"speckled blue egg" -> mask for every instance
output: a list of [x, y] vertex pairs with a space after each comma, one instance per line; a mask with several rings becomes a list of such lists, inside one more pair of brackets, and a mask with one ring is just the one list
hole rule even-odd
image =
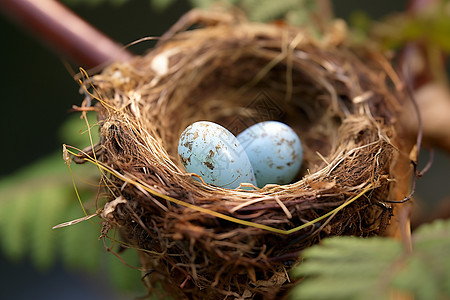
[[301, 166], [303, 152], [301, 142], [297, 134], [288, 125], [275, 121], [266, 121], [254, 125], [241, 132], [237, 137], [246, 152], [248, 156], [254, 171], [258, 187], [262, 188], [267, 184], [288, 184], [295, 178], [299, 171]]
[[187, 172], [199, 174], [206, 183], [225, 188], [235, 189], [242, 183], [249, 183], [256, 185], [254, 173], [248, 157], [242, 146], [234, 135], [222, 126], [208, 121], [201, 121], [192, 124], [185, 129], [180, 137], [178, 145], [178, 154]]

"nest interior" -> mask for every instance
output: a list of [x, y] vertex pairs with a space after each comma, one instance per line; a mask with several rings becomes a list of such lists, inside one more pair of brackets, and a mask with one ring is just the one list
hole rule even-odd
[[[85, 83], [96, 88], [100, 99], [97, 105], [101, 137], [98, 161], [110, 170], [107, 182], [110, 199], [102, 214], [105, 228], [118, 227], [124, 238], [139, 251], [143, 265], [148, 271], [145, 279], [150, 288], [159, 281], [176, 298], [211, 299], [230, 297], [274, 298], [286, 291], [292, 283], [287, 272], [297, 260], [302, 250], [327, 236], [342, 235], [370, 236], [383, 234], [393, 211], [382, 201], [388, 199], [395, 183], [392, 177], [392, 164], [398, 154], [392, 144], [396, 137], [394, 125], [399, 93], [386, 59], [367, 50], [352, 48], [345, 44], [345, 34], [334, 26], [330, 31], [331, 39], [314, 40], [305, 30], [284, 25], [250, 23], [239, 17], [224, 18], [212, 23], [210, 15], [205, 23], [212, 25], [184, 31], [177, 28], [193, 25], [185, 18], [146, 55], [125, 63], [115, 63]], [[304, 163], [298, 178], [290, 185], [269, 185], [257, 191], [230, 190], [203, 184], [195, 180], [182, 168], [176, 151], [179, 135], [188, 125], [199, 120], [208, 120], [221, 124], [236, 134], [253, 124], [267, 120], [279, 120], [291, 126], [300, 137], [304, 146]], [[330, 212], [352, 199], [352, 203], [327, 217], [291, 234], [277, 233], [251, 224], [258, 224], [282, 230], [296, 228]], [[219, 216], [228, 216], [252, 223], [239, 223]]]

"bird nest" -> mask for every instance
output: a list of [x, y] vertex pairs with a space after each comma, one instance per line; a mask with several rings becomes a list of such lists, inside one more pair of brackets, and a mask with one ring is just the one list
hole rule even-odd
[[[284, 294], [294, 282], [289, 278], [289, 270], [297, 261], [302, 250], [328, 236], [352, 235], [365, 237], [383, 234], [390, 221], [393, 209], [383, 201], [391, 197], [395, 182], [392, 173], [393, 164], [398, 154], [393, 142], [396, 138], [395, 119], [399, 97], [398, 80], [383, 57], [375, 52], [347, 45], [345, 41], [345, 27], [339, 22], [332, 24], [319, 40], [311, 37], [306, 30], [282, 24], [251, 23], [242, 18], [231, 15], [210, 13], [206, 16], [193, 11], [179, 21], [148, 54], [123, 63], [114, 63], [84, 83], [98, 95], [97, 109], [101, 135], [100, 146], [94, 151], [77, 154], [77, 160], [93, 160], [106, 171], [105, 182], [110, 199], [103, 209], [104, 232], [113, 227], [119, 229], [124, 239], [139, 251], [147, 285], [151, 288], [159, 281], [173, 297], [198, 299], [243, 298], [276, 298]], [[178, 138], [187, 125], [200, 120], [214, 121], [236, 134], [259, 121], [278, 120], [291, 126], [301, 138], [304, 149], [303, 167], [295, 181], [286, 185], [271, 184], [259, 189], [225, 189], [200, 182], [183, 169], [177, 153]], [[204, 25], [188, 30], [194, 23]]]

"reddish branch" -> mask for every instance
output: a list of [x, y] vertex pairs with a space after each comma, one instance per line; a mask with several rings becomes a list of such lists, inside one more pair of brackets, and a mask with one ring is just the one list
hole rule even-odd
[[110, 39], [57, 1], [49, 0], [0, 0], [0, 10], [14, 21], [18, 23], [33, 34], [43, 43], [67, 59], [86, 68], [91, 68], [109, 62], [120, 60], [122, 61], [130, 59], [133, 56], [121, 46]]

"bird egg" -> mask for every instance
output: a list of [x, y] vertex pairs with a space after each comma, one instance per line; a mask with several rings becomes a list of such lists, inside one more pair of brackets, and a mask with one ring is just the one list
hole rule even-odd
[[205, 183], [225, 188], [234, 189], [238, 187], [242, 183], [249, 183], [256, 185], [253, 169], [245, 151], [236, 137], [226, 129], [218, 124], [207, 121], [200, 121], [192, 124], [183, 131], [180, 137], [178, 145], [178, 153], [182, 163], [187, 172], [196, 174], [203, 178]]
[[301, 142], [297, 134], [287, 125], [283, 123], [275, 121], [266, 121], [254, 125], [241, 132], [237, 137], [247, 154], [253, 168], [256, 178], [257, 186], [261, 188], [268, 184], [288, 184], [295, 178], [299, 171], [301, 166], [303, 152]]

